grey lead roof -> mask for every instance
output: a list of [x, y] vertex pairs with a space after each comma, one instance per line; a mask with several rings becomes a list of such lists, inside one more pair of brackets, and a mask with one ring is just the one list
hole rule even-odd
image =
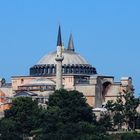
[[70, 35], [68, 46], [68, 50], [71, 51], [75, 51], [74, 46], [72, 35], [72, 32]]
[[[88, 64], [88, 62], [83, 58], [85, 57], [83, 57], [79, 54], [75, 52], [71, 51], [65, 49], [62, 55], [64, 56], [64, 60], [62, 62], [63, 65], [68, 65], [68, 64], [72, 65], [75, 64], [73, 65], [78, 64]], [[56, 64], [55, 58], [56, 56], [56, 52], [57, 51], [53, 52], [49, 54], [48, 54], [41, 58], [39, 62], [36, 64], [40, 64], [38, 65], [43, 64]]]

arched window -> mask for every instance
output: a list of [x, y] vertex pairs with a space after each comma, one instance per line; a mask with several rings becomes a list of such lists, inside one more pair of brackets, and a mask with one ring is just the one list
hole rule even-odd
[[105, 102], [105, 96], [106, 96], [109, 89], [111, 85], [111, 82], [107, 81], [103, 83], [103, 87], [102, 96], [103, 101]]

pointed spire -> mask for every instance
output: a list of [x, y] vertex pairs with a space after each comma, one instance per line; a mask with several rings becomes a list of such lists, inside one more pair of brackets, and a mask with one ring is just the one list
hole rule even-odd
[[57, 46], [62, 46], [62, 42], [61, 33], [61, 28], [59, 24], [58, 34], [57, 41]]
[[68, 45], [68, 49], [67, 50], [75, 52], [73, 51], [75, 51], [74, 46], [72, 35], [72, 34], [71, 32]]

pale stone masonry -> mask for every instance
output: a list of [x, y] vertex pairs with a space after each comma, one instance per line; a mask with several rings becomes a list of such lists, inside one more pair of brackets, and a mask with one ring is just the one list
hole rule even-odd
[[[116, 100], [116, 99], [120, 92], [124, 94], [128, 91], [133, 90], [132, 79], [131, 77], [122, 77], [119, 82], [114, 82], [114, 76], [109, 76], [98, 74], [95, 67], [89, 64], [86, 59], [76, 52], [73, 41], [72, 34], [70, 36], [69, 42], [67, 48], [63, 48], [63, 44], [62, 43], [60, 27], [59, 28], [57, 42], [57, 51], [55, 51], [46, 55], [39, 60], [39, 62], [30, 68], [30, 74], [26, 76], [12, 76], [12, 82], [10, 87], [5, 87], [0, 83], [1, 87], [0, 88], [1, 98], [1, 102], [7, 101], [5, 99], [11, 98], [11, 92], [13, 98], [18, 96], [24, 94], [24, 96], [30, 96], [37, 100], [42, 103], [47, 103], [49, 95], [53, 93], [55, 89], [63, 88], [67, 90], [77, 90], [80, 92], [82, 92], [87, 100], [87, 103], [94, 108], [99, 108], [103, 105], [109, 100]], [[7, 88], [9, 90], [3, 90], [3, 88]], [[6, 102], [1, 104], [6, 106]], [[89, 53], [91, 52], [86, 52]]]
[[57, 52], [55, 60], [56, 60], [56, 89], [58, 90], [62, 88], [62, 62], [64, 58], [62, 55], [62, 48], [63, 44], [62, 46], [61, 32], [60, 25], [59, 28], [58, 32], [57, 47]]

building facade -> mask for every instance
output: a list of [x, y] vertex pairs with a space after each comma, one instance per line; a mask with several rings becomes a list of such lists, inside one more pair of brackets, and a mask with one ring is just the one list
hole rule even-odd
[[[26, 92], [30, 92], [35, 94], [37, 99], [40, 100], [45, 103], [48, 99], [49, 95], [53, 93], [56, 88], [57, 83], [59, 79], [60, 78], [59, 82], [63, 81], [62, 82], [62, 88], [69, 90], [77, 90], [81, 92], [85, 95], [88, 104], [94, 108], [97, 107], [102, 107], [103, 104], [109, 100], [116, 100], [117, 97], [120, 92], [125, 94], [125, 92], [133, 89], [131, 77], [122, 77], [119, 82], [115, 82], [114, 80], [114, 76], [109, 76], [98, 74], [96, 68], [87, 62], [87, 60], [78, 53], [75, 50], [73, 41], [72, 37], [72, 33], [70, 36], [67, 48], [64, 48], [61, 38], [61, 30], [59, 29], [58, 37], [57, 46], [57, 51], [55, 51], [46, 55], [39, 60], [38, 63], [33, 66], [30, 67], [28, 76], [12, 76], [11, 81], [11, 88], [13, 97], [18, 95], [22, 95], [19, 93], [24, 92], [24, 96]], [[61, 63], [62, 64], [58, 65], [58, 60], [60, 63], [60, 60], [58, 54], [59, 51], [62, 52], [61, 57]], [[60, 77], [57, 80], [57, 75]], [[63, 61], [62, 59], [63, 56]], [[60, 70], [59, 72], [57, 71]]]

